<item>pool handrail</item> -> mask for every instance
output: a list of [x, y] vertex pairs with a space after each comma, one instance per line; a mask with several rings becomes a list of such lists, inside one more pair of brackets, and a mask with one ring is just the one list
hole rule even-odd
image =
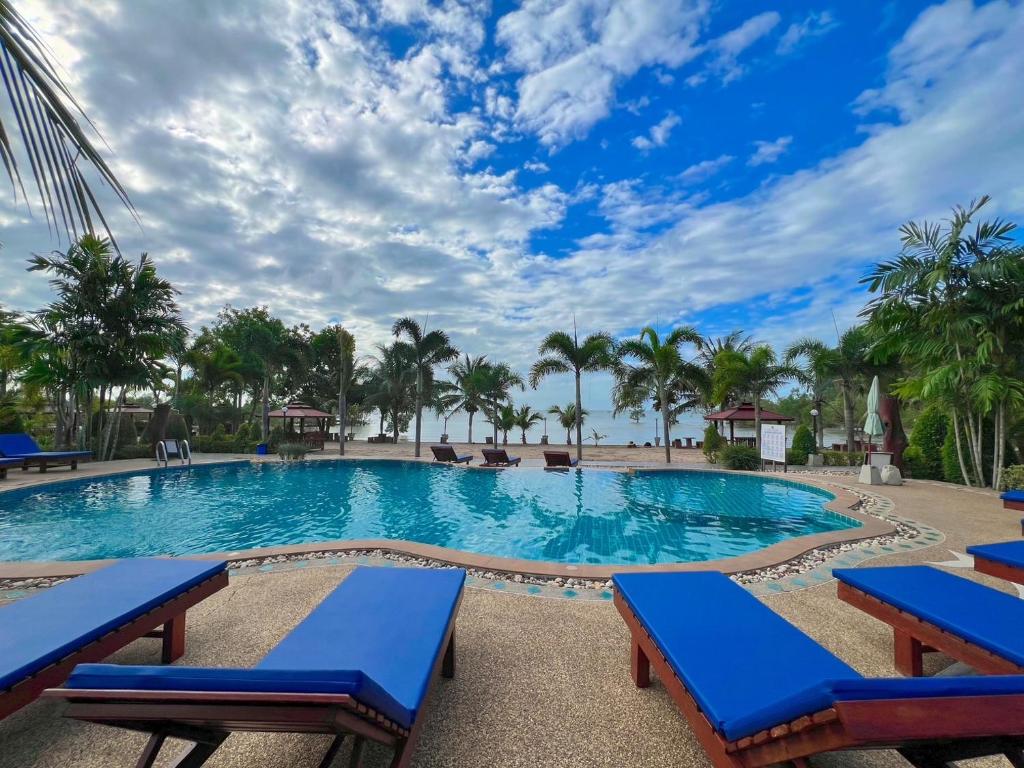
[[[192, 457], [190, 447], [187, 440], [167, 439], [157, 440], [155, 451], [158, 465], [162, 460], [165, 467], [168, 467], [170, 457], [180, 459], [180, 464], [191, 466], [192, 462]], [[163, 452], [163, 457], [161, 460], [161, 448]]]

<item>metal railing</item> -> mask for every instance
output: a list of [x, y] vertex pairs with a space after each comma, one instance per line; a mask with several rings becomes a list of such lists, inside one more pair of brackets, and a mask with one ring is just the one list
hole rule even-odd
[[[187, 440], [162, 440], [157, 442], [155, 451], [157, 464], [162, 462], [166, 468], [169, 464], [169, 459], [174, 458], [179, 459], [181, 464], [191, 466], [192, 460], [190, 447]], [[173, 443], [176, 449], [172, 452], [168, 450], [167, 443]]]

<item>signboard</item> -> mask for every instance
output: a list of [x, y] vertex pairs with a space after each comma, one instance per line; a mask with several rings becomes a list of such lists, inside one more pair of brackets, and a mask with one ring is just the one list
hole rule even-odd
[[761, 424], [760, 459], [786, 464], [786, 425], [777, 425]]

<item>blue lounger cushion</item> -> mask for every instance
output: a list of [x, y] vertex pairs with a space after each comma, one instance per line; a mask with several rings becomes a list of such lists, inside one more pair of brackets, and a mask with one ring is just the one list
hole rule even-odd
[[1024, 603], [1014, 596], [929, 566], [892, 566], [833, 570], [833, 576], [847, 584], [1013, 662], [1024, 666], [1024, 636], [1020, 633], [1024, 622]]
[[1024, 491], [1020, 490], [1009, 490], [1001, 494], [1000, 498], [1005, 501], [1018, 502], [1024, 502]]
[[612, 577], [618, 590], [715, 729], [729, 740], [736, 740], [833, 706], [836, 702], [950, 696], [1024, 694], [1024, 675], [1002, 676], [923, 678], [865, 678], [725, 576], [716, 572], [621, 574]]
[[1024, 568], [1024, 541], [1010, 541], [1004, 542], [971, 546], [966, 549], [967, 553], [974, 556], [1013, 567]]
[[23, 464], [24, 460], [21, 458], [16, 458], [0, 457], [0, 466], [17, 466]]
[[43, 451], [33, 438], [25, 433], [0, 434], [0, 455], [15, 458], [19, 457], [46, 458], [55, 459], [81, 457], [93, 455], [91, 451]]
[[106, 634], [120, 627], [224, 570], [226, 562], [143, 558], [122, 561], [76, 578], [31, 597], [22, 599], [0, 609], [0, 691], [4, 690]]
[[79, 665], [67, 684], [77, 688], [189, 690], [344, 693], [373, 708], [404, 727], [411, 729], [426, 696], [433, 672], [462, 593], [466, 571], [456, 569], [371, 568], [358, 567], [252, 670], [225, 669], [185, 670], [183, 680], [173, 668], [127, 667], [111, 665]]

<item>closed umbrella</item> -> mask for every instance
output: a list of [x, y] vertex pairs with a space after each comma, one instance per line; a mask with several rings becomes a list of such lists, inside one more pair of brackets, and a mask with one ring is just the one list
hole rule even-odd
[[869, 436], [868, 440], [870, 445], [872, 436], [883, 434], [884, 430], [883, 424], [878, 412], [880, 397], [880, 386], [879, 377], [876, 375], [873, 379], [867, 398], [867, 413], [864, 428], [864, 432]]

